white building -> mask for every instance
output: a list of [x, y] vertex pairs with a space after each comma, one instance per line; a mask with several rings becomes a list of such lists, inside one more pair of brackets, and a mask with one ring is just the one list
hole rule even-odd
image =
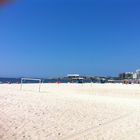
[[140, 79], [140, 69], [139, 69], [137, 70], [136, 71], [137, 79]]
[[80, 77], [80, 75], [78, 74], [69, 74], [66, 76], [70, 78], [73, 77]]
[[133, 74], [133, 79], [137, 79], [137, 73], [135, 71]]

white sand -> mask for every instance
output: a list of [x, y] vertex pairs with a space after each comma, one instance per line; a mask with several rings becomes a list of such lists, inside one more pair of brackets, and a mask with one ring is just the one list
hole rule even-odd
[[24, 90], [20, 91], [20, 85], [12, 84], [10, 85], [6, 84], [2, 84], [0, 87], [0, 140], [67, 140], [140, 140], [140, 85], [133, 85], [111, 84], [43, 84], [41, 87], [41, 93], [37, 92], [38, 88], [38, 84], [31, 84], [23, 85], [23, 89]]

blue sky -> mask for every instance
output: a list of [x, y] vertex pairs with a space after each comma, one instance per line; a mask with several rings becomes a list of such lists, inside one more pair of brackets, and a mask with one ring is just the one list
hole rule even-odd
[[140, 1], [136, 0], [69, 0], [28, 0], [20, 1], [17, 0], [16, 2], [0, 7], [0, 76], [7, 77], [15, 77], [26, 76], [41, 77], [64, 76], [68, 73], [79, 73], [82, 75], [110, 75], [114, 76], [123, 71], [133, 71], [140, 67], [139, 59], [140, 53]]

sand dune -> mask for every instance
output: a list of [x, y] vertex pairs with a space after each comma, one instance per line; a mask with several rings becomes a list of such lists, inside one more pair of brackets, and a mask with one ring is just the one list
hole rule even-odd
[[21, 139], [29, 140], [133, 140], [131, 139], [138, 140], [140, 139], [140, 85], [133, 85], [111, 84], [42, 84], [40, 94], [38, 91], [38, 84], [27, 84], [23, 85], [22, 90], [20, 90], [20, 85], [16, 84], [1, 84], [0, 87], [0, 140], [23, 140]]

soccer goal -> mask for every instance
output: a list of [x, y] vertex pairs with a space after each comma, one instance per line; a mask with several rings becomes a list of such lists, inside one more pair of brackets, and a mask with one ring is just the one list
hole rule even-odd
[[[21, 78], [21, 83], [20, 90], [21, 90], [25, 89], [23, 87], [23, 85], [27, 84], [37, 84], [38, 82], [38, 86], [37, 89], [40, 93], [41, 89], [41, 85], [42, 81], [41, 79], [27, 78]], [[29, 86], [31, 85], [27, 85]]]

